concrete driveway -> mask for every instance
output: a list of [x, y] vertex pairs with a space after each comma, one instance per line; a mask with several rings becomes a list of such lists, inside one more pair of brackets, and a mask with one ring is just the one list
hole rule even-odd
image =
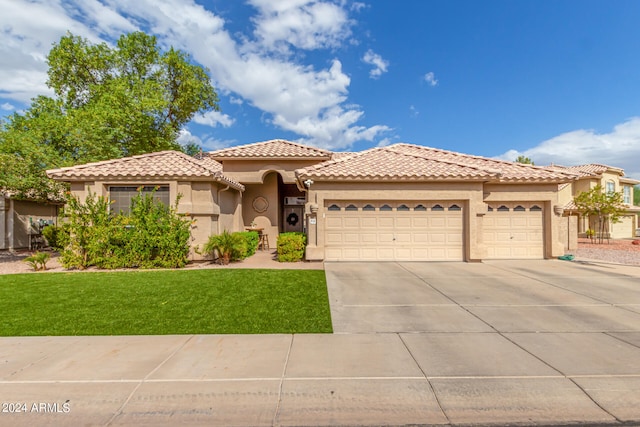
[[440, 406], [451, 423], [595, 423], [640, 421], [640, 268], [635, 267], [556, 261], [497, 261], [476, 264], [468, 263], [329, 263], [325, 265], [335, 334], [395, 334], [413, 357], [430, 384]]

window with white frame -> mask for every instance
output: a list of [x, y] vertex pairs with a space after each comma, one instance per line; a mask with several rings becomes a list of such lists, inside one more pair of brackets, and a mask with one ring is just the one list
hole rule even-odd
[[606, 192], [607, 194], [611, 194], [615, 192], [615, 183], [612, 181], [607, 181], [606, 184]]
[[623, 189], [623, 203], [631, 205], [629, 204], [633, 203], [631, 201], [631, 187], [629, 186], [624, 186]]

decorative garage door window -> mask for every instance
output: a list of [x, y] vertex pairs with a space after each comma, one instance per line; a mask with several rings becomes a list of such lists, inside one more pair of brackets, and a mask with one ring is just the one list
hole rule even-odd
[[488, 212], [495, 212], [493, 211], [500, 212], [541, 212], [542, 208], [536, 204], [526, 205], [528, 204], [513, 204], [509, 206], [502, 204], [497, 204], [493, 205], [488, 205]]
[[[412, 203], [400, 202], [379, 202], [375, 203], [365, 202], [340, 202], [327, 202], [327, 211], [376, 212], [374, 211], [385, 212], [424, 212], [431, 211], [435, 212], [452, 211], [462, 211], [461, 203], [443, 202]], [[490, 206], [488, 210], [493, 210]]]

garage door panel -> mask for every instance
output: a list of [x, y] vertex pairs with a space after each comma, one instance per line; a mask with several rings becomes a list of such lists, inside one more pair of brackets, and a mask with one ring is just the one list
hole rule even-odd
[[393, 243], [394, 239], [394, 234], [392, 233], [382, 232], [378, 234], [378, 243]]
[[359, 229], [360, 227], [360, 220], [359, 218], [355, 218], [345, 217], [343, 220], [343, 227], [346, 228], [355, 228]]
[[374, 229], [378, 226], [377, 219], [374, 217], [368, 216], [364, 216], [360, 218], [361, 227], [364, 228], [370, 228]]
[[392, 217], [378, 217], [377, 220], [377, 227], [382, 228], [388, 228], [393, 229], [394, 225], [394, 218]]
[[326, 243], [329, 244], [341, 244], [342, 242], [343, 234], [341, 233], [326, 233]]
[[373, 244], [377, 243], [377, 234], [373, 233], [361, 233], [360, 236], [360, 242], [364, 244]]
[[343, 234], [344, 238], [343, 241], [345, 244], [354, 243], [359, 243], [360, 241], [360, 235], [356, 233], [348, 232], [347, 232]]

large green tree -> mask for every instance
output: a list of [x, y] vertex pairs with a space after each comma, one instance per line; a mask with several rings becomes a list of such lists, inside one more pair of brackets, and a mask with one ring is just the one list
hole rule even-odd
[[54, 91], [55, 97], [38, 96], [24, 113], [13, 114], [2, 125], [0, 132], [0, 188], [11, 191], [19, 197], [44, 198], [56, 187], [44, 175], [45, 169], [182, 147], [176, 141], [180, 129], [198, 113], [218, 109], [218, 98], [205, 68], [194, 64], [186, 53], [170, 48], [164, 52], [159, 48], [156, 38], [140, 32], [120, 36], [114, 48], [105, 43], [93, 44], [69, 33], [53, 46], [47, 58], [49, 67], [47, 85]]

